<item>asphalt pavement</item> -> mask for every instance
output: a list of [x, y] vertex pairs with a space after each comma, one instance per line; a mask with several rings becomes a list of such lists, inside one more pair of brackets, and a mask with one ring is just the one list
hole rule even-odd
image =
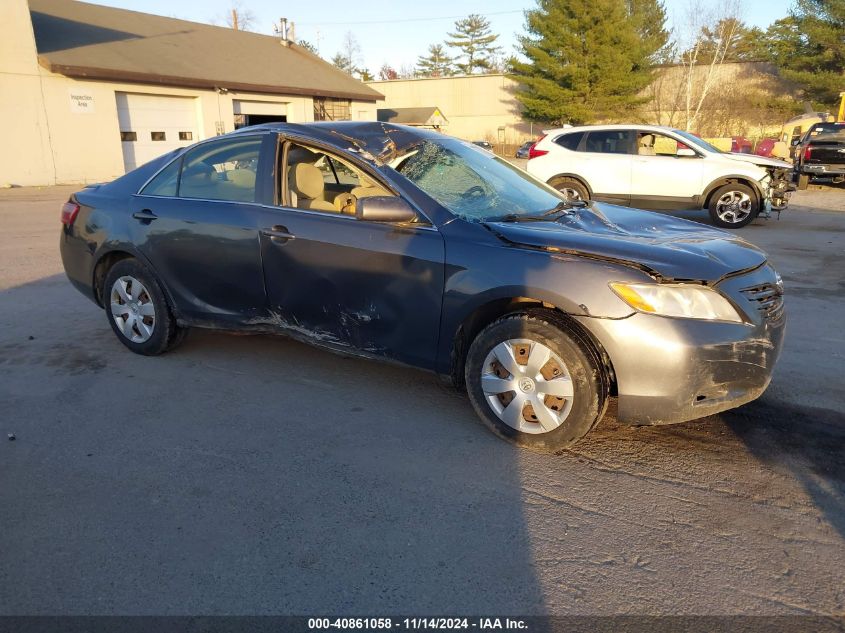
[[506, 445], [482, 428], [466, 399], [424, 372], [335, 355], [280, 337], [194, 331], [180, 349], [155, 359], [133, 355], [114, 338], [103, 312], [73, 289], [64, 277], [58, 253], [59, 207], [69, 188], [0, 191], [0, 614], [663, 614], [845, 614], [845, 189], [800, 192], [781, 220], [757, 221], [739, 233], [765, 249], [785, 279], [789, 317], [786, 347], [770, 388], [759, 401], [725, 414], [666, 428], [629, 428], [618, 425], [610, 413], [594, 432], [561, 457], [538, 455]]

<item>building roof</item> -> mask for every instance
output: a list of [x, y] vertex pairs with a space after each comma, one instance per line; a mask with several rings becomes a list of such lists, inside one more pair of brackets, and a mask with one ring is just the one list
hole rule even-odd
[[438, 107], [432, 106], [427, 107], [387, 108], [377, 110], [377, 117], [378, 121], [415, 126], [427, 126], [438, 127], [447, 124], [448, 120], [443, 115]]
[[69, 0], [29, 0], [30, 10], [40, 65], [53, 72], [73, 77], [146, 83], [198, 88], [221, 88], [252, 92], [335, 97], [369, 101], [384, 99], [381, 94], [296, 44], [286, 46], [276, 37]]

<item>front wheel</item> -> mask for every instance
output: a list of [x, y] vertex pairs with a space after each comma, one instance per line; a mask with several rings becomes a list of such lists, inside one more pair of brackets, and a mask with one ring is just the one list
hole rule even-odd
[[734, 229], [746, 226], [757, 216], [759, 210], [756, 193], [749, 186], [738, 183], [731, 183], [721, 187], [715, 191], [710, 200], [709, 213], [712, 221], [717, 227]]
[[605, 411], [608, 388], [598, 360], [579, 335], [552, 314], [539, 312], [514, 314], [499, 319], [484, 329], [470, 345], [465, 366], [465, 379], [470, 400], [481, 419], [495, 434], [514, 444], [542, 452], [558, 453], [582, 437], [599, 422]]

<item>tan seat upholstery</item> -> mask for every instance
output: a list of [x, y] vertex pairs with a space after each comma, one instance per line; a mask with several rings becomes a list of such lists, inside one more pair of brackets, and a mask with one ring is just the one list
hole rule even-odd
[[321, 171], [312, 164], [304, 163], [297, 163], [290, 168], [288, 181], [291, 192], [296, 196], [295, 206], [299, 208], [318, 210], [333, 211], [337, 210], [334, 205], [323, 198], [325, 185]]
[[643, 156], [655, 156], [656, 154], [654, 147], [656, 137], [652, 134], [644, 134], [639, 137], [638, 144], [638, 155]]
[[256, 173], [248, 169], [237, 169], [226, 172], [227, 180], [235, 186], [245, 188], [252, 189], [255, 187], [256, 177]]

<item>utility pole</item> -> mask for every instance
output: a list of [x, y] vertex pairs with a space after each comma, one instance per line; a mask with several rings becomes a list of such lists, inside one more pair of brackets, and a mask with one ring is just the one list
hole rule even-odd
[[233, 30], [237, 30], [239, 29], [238, 18], [238, 13], [236, 8], [232, 8], [231, 10], [232, 18], [232, 26]]

